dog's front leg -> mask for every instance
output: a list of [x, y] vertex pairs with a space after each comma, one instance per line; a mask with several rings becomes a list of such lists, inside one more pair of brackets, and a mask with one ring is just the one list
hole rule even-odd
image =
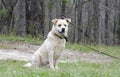
[[54, 63], [53, 59], [54, 51], [50, 50], [52, 51], [49, 51], [48, 56], [49, 60], [49, 64], [50, 68], [54, 69]]

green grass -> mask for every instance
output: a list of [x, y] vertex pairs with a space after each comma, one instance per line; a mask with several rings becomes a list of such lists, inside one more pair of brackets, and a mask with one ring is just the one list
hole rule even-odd
[[[10, 35], [6, 36], [8, 35], [0, 35], [0, 40], [8, 41], [19, 42], [30, 43], [39, 44], [39, 45], [44, 41], [40, 41], [42, 40], [38, 37], [36, 38], [29, 37], [31, 36], [27, 37], [22, 37]], [[120, 46], [112, 46], [98, 45], [86, 45], [88, 46], [96, 49], [102, 52], [105, 52], [106, 53], [120, 58]], [[95, 52], [95, 51], [88, 48], [84, 45], [80, 44], [75, 44], [67, 43], [66, 46], [67, 49], [76, 50], [82, 52], [87, 52], [87, 53], [91, 52]], [[1, 47], [6, 48], [10, 48], [7, 46], [2, 47], [4, 46], [0, 44], [0, 48], [3, 48]]]
[[8, 41], [19, 42], [29, 43], [40, 44], [42, 43], [41, 38], [38, 38], [40, 37], [34, 38], [29, 36], [23, 37], [10, 35], [0, 35], [0, 40]]
[[115, 62], [103, 64], [87, 63], [83, 62], [73, 63], [61, 63], [59, 64], [59, 68], [58, 70], [54, 70], [47, 68], [44, 67], [40, 68], [36, 68], [30, 67], [32, 68], [26, 68], [22, 66], [26, 63], [22, 61], [8, 60], [3, 60], [5, 61], [0, 61], [0, 77], [120, 77], [120, 64], [119, 62]]
[[68, 49], [75, 50], [82, 52], [92, 52], [94, 51], [88, 48], [83, 45], [79, 44], [75, 44], [67, 43], [66, 46]]
[[[82, 52], [87, 52], [87, 53], [91, 52], [95, 52], [96, 51], [89, 48], [88, 47], [94, 48], [95, 49], [101, 51], [99, 52], [103, 52], [113, 56], [119, 57], [120, 59], [120, 46], [114, 46], [116, 45], [112, 46], [100, 45], [89, 45], [75, 44], [67, 43], [66, 47], [69, 49], [76, 50]], [[85, 46], [89, 46], [87, 47]]]
[[[39, 68], [35, 68], [31, 67], [32, 68], [26, 68], [22, 66], [27, 62], [22, 61], [10, 60], [0, 60], [0, 77], [120, 77], [120, 62], [116, 60], [110, 63], [101, 64], [93, 63], [82, 62], [72, 63], [60, 63], [59, 66], [59, 70], [52, 70], [48, 68], [43, 67]], [[2, 40], [7, 41], [20, 42], [31, 43], [40, 44], [43, 42], [38, 38], [24, 37], [20, 37], [0, 35], [0, 41]], [[120, 46], [115, 46], [95, 45], [87, 45], [89, 46], [96, 49], [109, 54], [115, 56], [120, 57]], [[89, 53], [90, 52], [94, 52], [94, 51], [84, 46], [85, 45], [73, 44], [67, 43], [66, 47], [69, 49], [76, 50], [81, 52], [85, 52]], [[2, 44], [0, 47], [1, 48], [2, 48]]]
[[120, 46], [109, 46], [101, 45], [99, 46], [93, 46], [91, 47], [98, 49], [96, 50], [100, 50], [100, 51], [108, 54], [111, 55], [115, 56], [120, 58]]

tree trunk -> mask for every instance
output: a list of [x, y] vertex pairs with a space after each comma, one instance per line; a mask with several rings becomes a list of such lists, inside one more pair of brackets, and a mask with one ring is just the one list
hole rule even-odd
[[104, 9], [105, 4], [105, 0], [101, 0], [99, 4], [99, 18], [98, 22], [99, 20], [98, 24], [99, 22], [98, 27], [98, 44], [101, 44], [105, 42], [105, 7]]
[[11, 21], [10, 27], [10, 31], [11, 33], [16, 35], [25, 36], [26, 34], [26, 17], [25, 4], [25, 0], [19, 0], [13, 10]]

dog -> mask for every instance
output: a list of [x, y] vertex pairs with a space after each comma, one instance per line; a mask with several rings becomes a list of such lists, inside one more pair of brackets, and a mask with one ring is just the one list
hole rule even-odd
[[52, 69], [58, 69], [58, 61], [60, 57], [63, 50], [64, 50], [66, 41], [68, 39], [66, 39], [68, 35], [68, 27], [71, 22], [71, 19], [65, 18], [63, 19], [53, 19], [52, 21], [53, 25], [51, 31], [48, 33], [47, 38], [43, 43], [39, 49], [34, 53], [32, 58], [31, 63], [28, 63], [23, 66], [28, 67], [34, 66], [37, 67], [44, 66], [48, 66]]

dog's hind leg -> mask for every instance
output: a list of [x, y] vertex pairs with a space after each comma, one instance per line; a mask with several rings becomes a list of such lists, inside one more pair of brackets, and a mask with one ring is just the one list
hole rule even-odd
[[42, 65], [41, 60], [41, 59], [40, 55], [33, 55], [32, 60], [32, 66], [39, 67]]

